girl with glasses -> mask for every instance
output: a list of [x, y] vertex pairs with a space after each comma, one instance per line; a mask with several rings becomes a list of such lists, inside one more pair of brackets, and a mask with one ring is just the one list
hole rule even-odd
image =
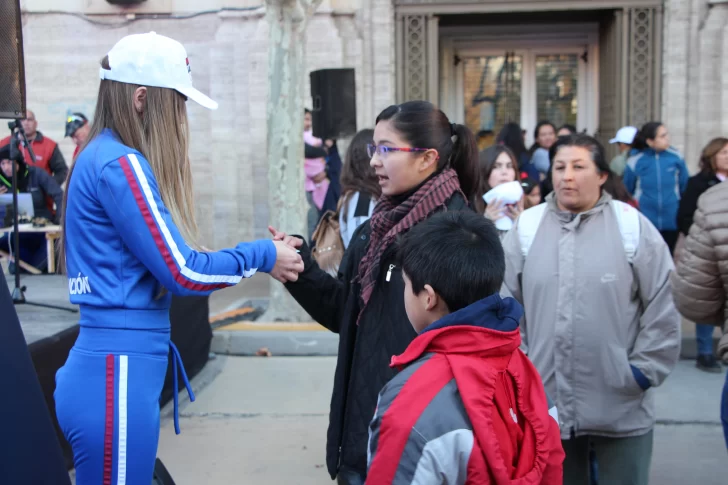
[[[389, 365], [391, 357], [401, 353], [416, 336], [404, 309], [404, 283], [396, 255], [396, 240], [413, 227], [441, 211], [469, 210], [468, 201], [473, 199], [479, 186], [478, 155], [475, 137], [466, 126], [451, 123], [443, 112], [424, 100], [387, 107], [378, 117], [368, 152], [382, 194], [370, 219], [357, 229], [343, 257], [337, 279], [317, 267], [311, 258], [309, 248], [299, 240], [305, 267], [297, 282], [286, 284], [290, 293], [315, 320], [340, 336], [339, 353], [331, 405], [327, 449], [327, 465], [330, 475], [342, 484], [363, 484], [367, 467], [368, 427], [376, 409], [378, 393], [396, 372]], [[290, 241], [291, 237], [271, 229], [277, 239]]]

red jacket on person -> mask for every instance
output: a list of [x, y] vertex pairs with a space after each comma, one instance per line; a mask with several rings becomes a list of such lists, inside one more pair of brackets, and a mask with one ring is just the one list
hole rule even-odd
[[421, 483], [434, 483], [452, 485], [561, 485], [563, 478], [563, 453], [556, 410], [548, 401], [540, 376], [531, 362], [519, 349], [521, 341], [518, 323], [523, 310], [513, 298], [502, 299], [496, 294], [447, 316], [430, 326], [412, 342], [403, 354], [392, 359], [392, 365], [404, 369], [382, 389], [370, 432], [367, 484], [377, 485]]

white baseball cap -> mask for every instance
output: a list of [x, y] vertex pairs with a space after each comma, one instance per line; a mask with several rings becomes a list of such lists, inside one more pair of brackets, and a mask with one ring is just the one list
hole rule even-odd
[[618, 130], [615, 137], [609, 141], [610, 144], [619, 143], [623, 143], [628, 145], [632, 144], [636, 135], [639, 130], [635, 127], [631, 126], [625, 126]]
[[218, 108], [218, 103], [213, 100], [193, 87], [190, 66], [186, 51], [182, 44], [170, 38], [151, 32], [150, 33], [129, 35], [119, 40], [107, 54], [109, 63], [110, 69], [100, 68], [100, 75], [101, 79], [146, 86], [174, 89], [206, 108], [213, 110]]

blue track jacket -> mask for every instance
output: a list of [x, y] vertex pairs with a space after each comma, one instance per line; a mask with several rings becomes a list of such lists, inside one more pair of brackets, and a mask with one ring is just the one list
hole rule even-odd
[[[258, 271], [269, 272], [276, 262], [276, 250], [272, 241], [266, 240], [239, 244], [234, 248], [209, 253], [192, 250], [183, 240], [160, 196], [157, 182], [148, 161], [137, 151], [122, 144], [112, 131], [104, 130], [78, 156], [69, 185], [65, 227], [66, 256], [70, 301], [81, 306], [81, 325], [94, 327], [140, 329], [169, 329], [168, 311], [172, 293], [177, 295], [208, 294], [214, 290], [234, 285]], [[170, 291], [163, 297], [157, 298], [163, 286]]]
[[681, 194], [685, 191], [689, 177], [688, 171], [684, 160], [678, 151], [672, 148], [660, 153], [656, 152], [650, 148], [640, 151], [633, 151], [628, 159], [623, 176], [623, 181], [628, 191], [638, 201], [640, 210], [658, 230], [663, 231], [677, 230], [677, 215]]

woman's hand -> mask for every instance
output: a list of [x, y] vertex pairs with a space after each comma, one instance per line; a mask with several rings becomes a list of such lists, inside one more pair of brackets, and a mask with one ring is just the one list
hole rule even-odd
[[313, 182], [317, 184], [321, 183], [322, 182], [327, 179], [327, 174], [326, 170], [323, 170], [323, 171], [316, 175], [312, 177]]
[[304, 270], [304, 263], [298, 251], [289, 245], [282, 241], [272, 241], [276, 247], [276, 261], [275, 265], [269, 274], [281, 283], [294, 282], [298, 280], [298, 274]]
[[272, 236], [274, 241], [281, 241], [288, 245], [294, 249], [298, 249], [302, 246], [303, 242], [301, 239], [293, 236], [290, 236], [283, 232], [278, 231], [274, 228], [272, 226], [268, 226], [268, 229]]
[[505, 216], [505, 205], [500, 199], [496, 199], [486, 206], [485, 215], [486, 218], [494, 222], [499, 219]]
[[278, 231], [271, 226], [267, 227], [273, 236], [273, 241], [276, 246], [277, 256], [276, 264], [269, 274], [274, 278], [282, 283], [293, 282], [297, 281], [299, 273], [304, 270], [304, 266], [303, 261], [297, 249], [303, 244], [302, 240], [293, 236], [290, 236], [283, 232]]
[[508, 205], [506, 209], [506, 216], [510, 218], [514, 222], [518, 217], [524, 210], [524, 197], [522, 197], [517, 204], [513, 205]]

